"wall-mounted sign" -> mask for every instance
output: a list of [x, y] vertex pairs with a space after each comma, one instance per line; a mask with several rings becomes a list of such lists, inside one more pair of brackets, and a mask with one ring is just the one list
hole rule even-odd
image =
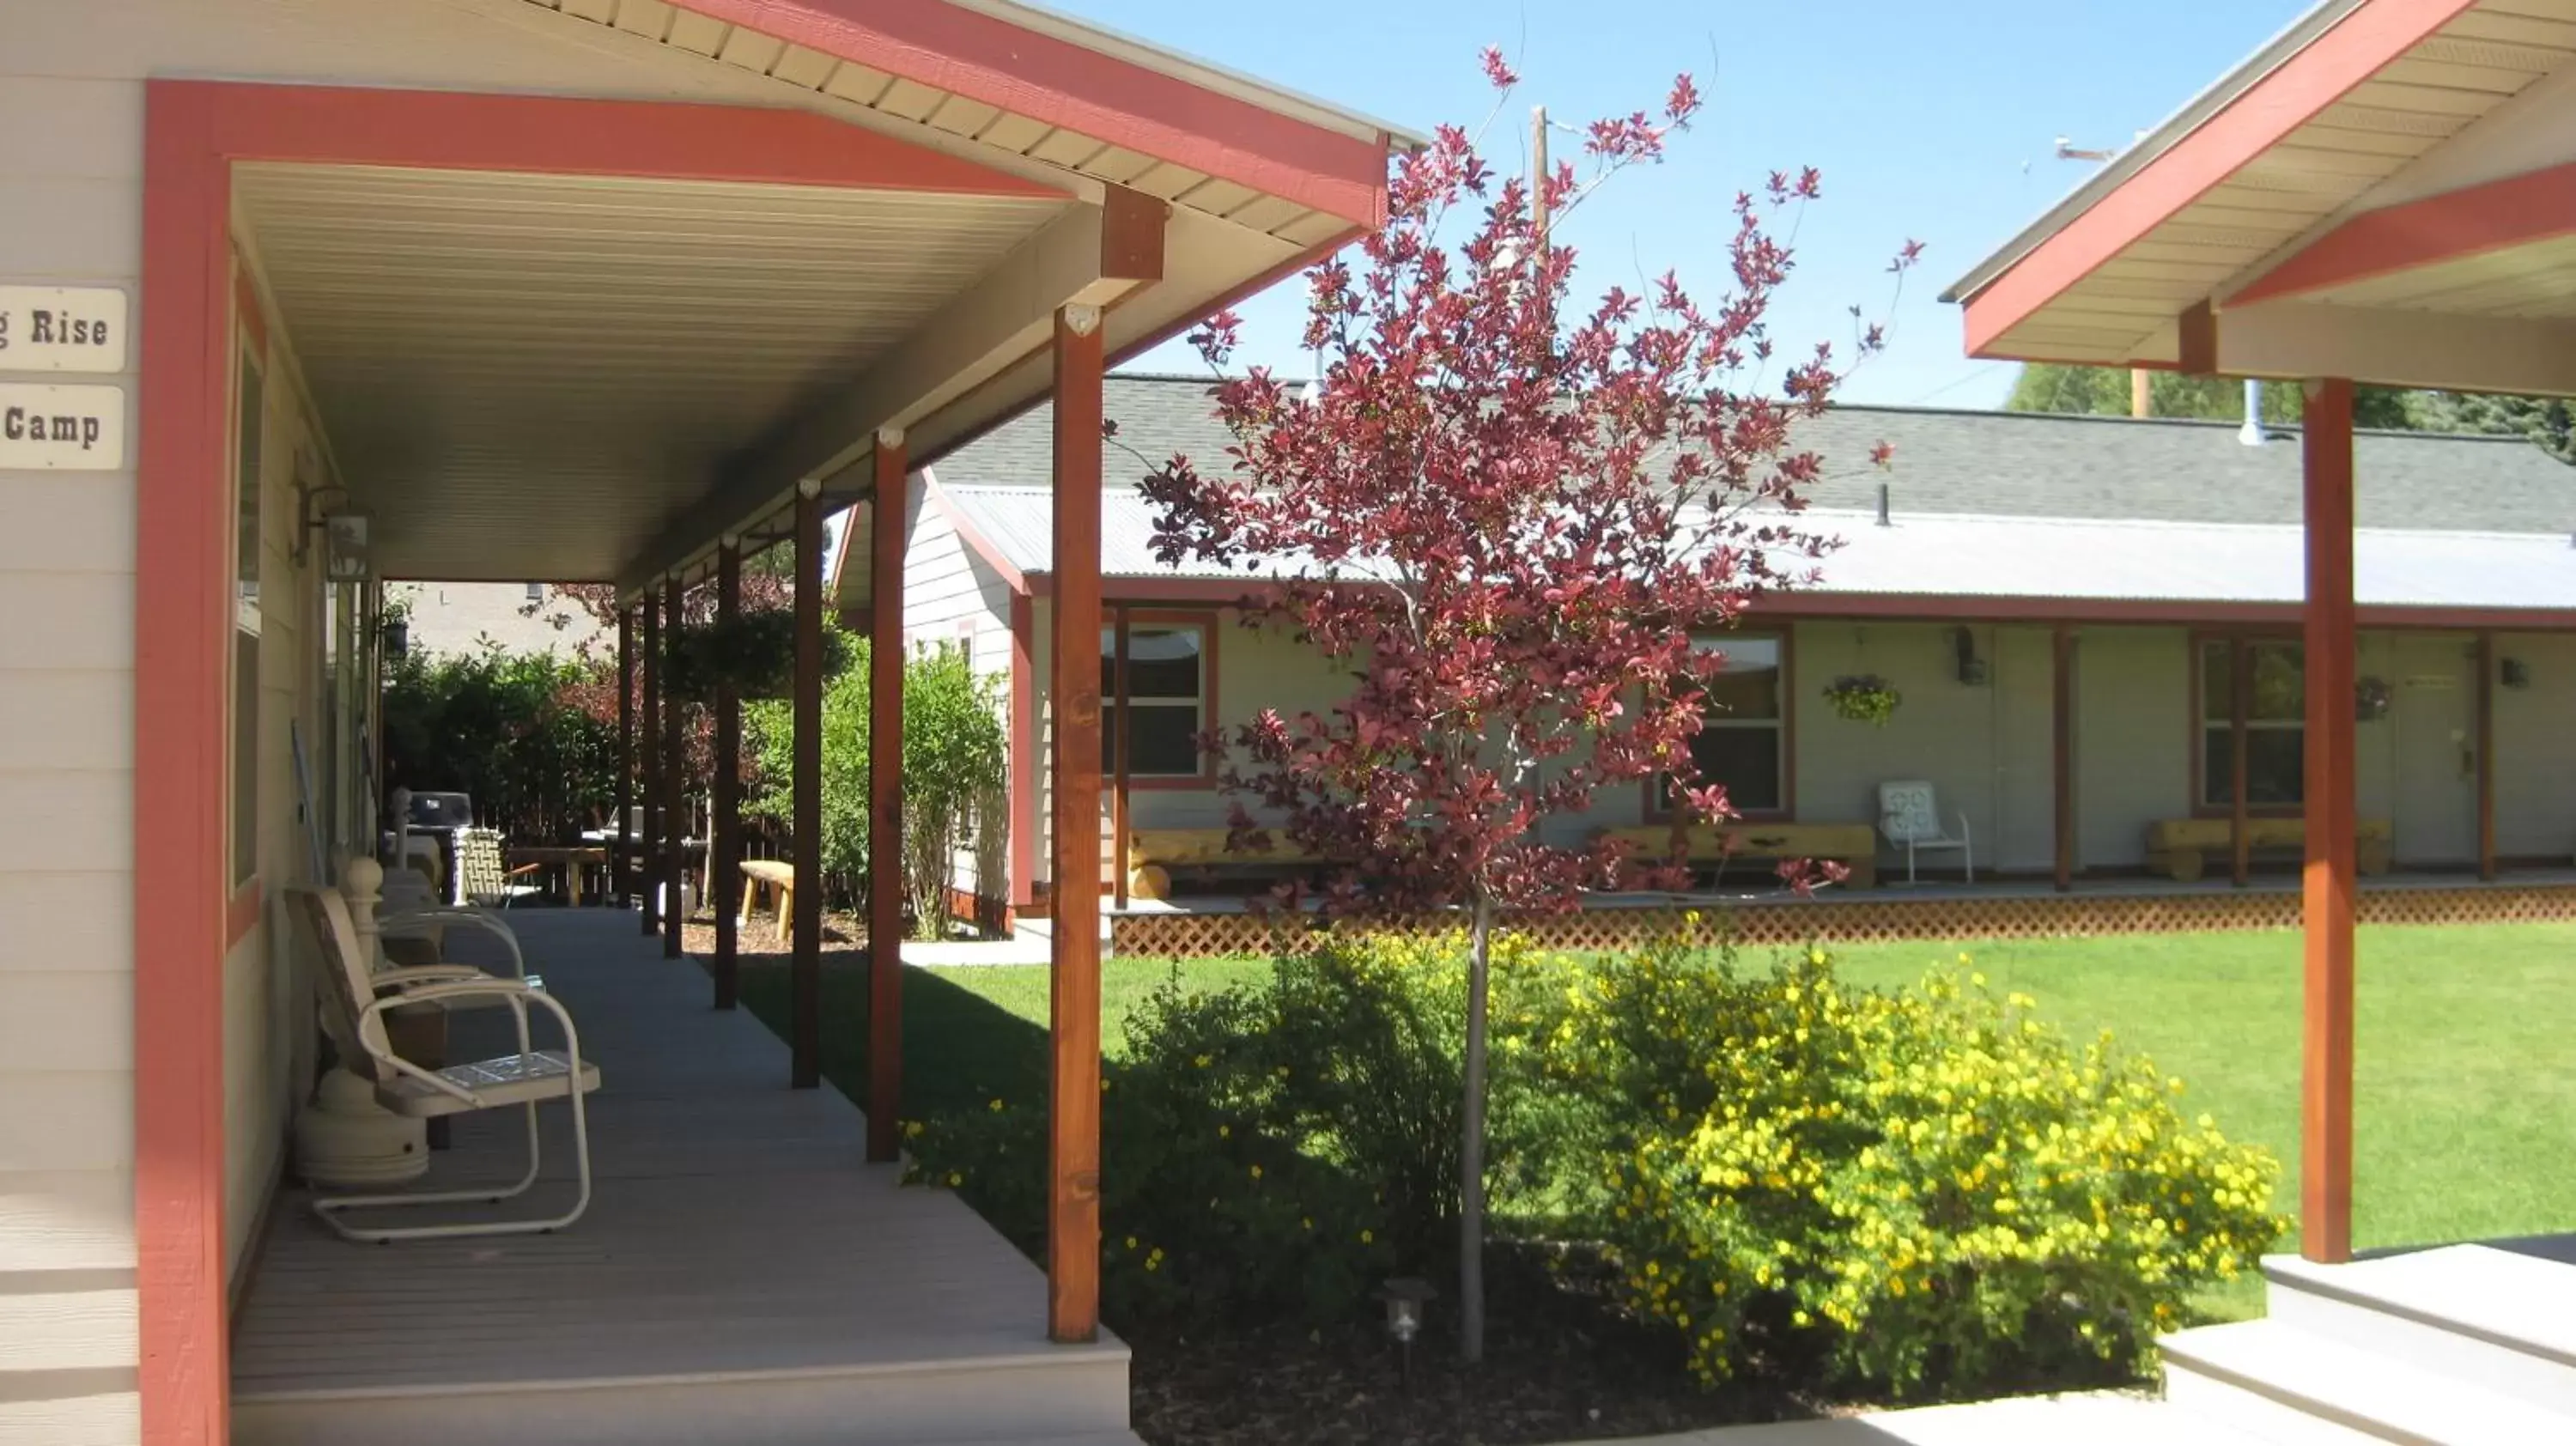
[[0, 371], [117, 373], [128, 369], [128, 296], [115, 288], [59, 288], [0, 286]]
[[125, 464], [126, 396], [122, 388], [109, 385], [50, 386], [0, 383], [0, 470], [121, 470]]

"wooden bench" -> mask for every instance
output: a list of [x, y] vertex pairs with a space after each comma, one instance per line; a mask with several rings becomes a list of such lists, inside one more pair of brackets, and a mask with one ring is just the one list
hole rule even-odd
[[[1823, 823], [1744, 823], [1722, 826], [1699, 824], [1678, 830], [1686, 863], [1711, 866], [1741, 860], [1781, 861], [1799, 859], [1839, 862], [1849, 869], [1844, 887], [1863, 890], [1875, 888], [1877, 837], [1872, 825]], [[1626, 841], [1635, 858], [1654, 860], [1673, 856], [1677, 830], [1669, 825], [1598, 829], [1594, 837]]]
[[1124, 859], [1130, 899], [1163, 900], [1170, 895], [1172, 869], [1181, 868], [1212, 870], [1217, 867], [1280, 868], [1304, 866], [1318, 862], [1315, 856], [1286, 843], [1274, 833], [1272, 848], [1261, 851], [1229, 851], [1227, 828], [1176, 828], [1172, 829], [1130, 829]]
[[[2226, 817], [2158, 820], [2147, 827], [2147, 864], [2150, 869], [2182, 883], [2201, 879], [2211, 856], [2232, 858], [2232, 821]], [[2387, 820], [2361, 820], [2356, 827], [2357, 871], [2367, 875], [2385, 875], [2393, 864], [2393, 829]], [[2256, 851], [2305, 850], [2305, 827], [2303, 818], [2270, 816], [2248, 819], [2249, 848]]]
[[739, 866], [746, 880], [738, 917], [739, 922], [748, 924], [765, 890], [775, 896], [776, 933], [782, 943], [792, 942], [793, 901], [796, 884], [794, 865], [780, 860], [743, 860]]

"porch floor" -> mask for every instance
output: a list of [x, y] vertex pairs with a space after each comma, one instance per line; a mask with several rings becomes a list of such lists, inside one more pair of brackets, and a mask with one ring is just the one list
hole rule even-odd
[[[1060, 1348], [1043, 1340], [1043, 1275], [953, 1195], [898, 1186], [898, 1168], [863, 1164], [864, 1118], [837, 1090], [789, 1090], [787, 1049], [748, 1013], [713, 1013], [706, 974], [690, 961], [667, 961], [627, 911], [532, 910], [511, 915], [533, 970], [571, 1011], [604, 1080], [589, 1102], [596, 1191], [587, 1215], [563, 1233], [367, 1246], [340, 1241], [311, 1217], [300, 1189], [280, 1196], [233, 1339], [235, 1439], [247, 1446], [365, 1439], [379, 1444], [537, 1436], [556, 1442], [1126, 1441], [1126, 1348], [1119, 1342]], [[515, 1175], [524, 1136], [512, 1111], [457, 1118], [453, 1148], [435, 1156], [423, 1189]], [[547, 1179], [532, 1198], [544, 1210], [570, 1189], [571, 1139], [561, 1106], [547, 1106]], [[451, 1058], [507, 1022], [502, 1011], [456, 1016]], [[450, 952], [470, 954], [460, 930]]]

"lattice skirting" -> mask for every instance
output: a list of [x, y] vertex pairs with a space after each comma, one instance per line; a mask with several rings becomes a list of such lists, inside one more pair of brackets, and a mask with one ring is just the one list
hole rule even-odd
[[[1697, 932], [1712, 943], [1723, 931], [1744, 945], [1926, 940], [1993, 940], [2124, 934], [2297, 929], [2301, 922], [2301, 899], [2295, 891], [2221, 891], [2168, 894], [2027, 895], [1852, 899], [1746, 904], [1690, 910], [1682, 906], [1609, 906], [1569, 914], [1516, 917], [1511, 926], [1551, 948], [1590, 950], [1622, 948], [1684, 928], [1687, 915], [1698, 914]], [[2576, 885], [2498, 885], [2365, 889], [2356, 903], [2360, 923], [2429, 925], [2576, 920]], [[1111, 949], [1122, 956], [1172, 958], [1261, 955], [1274, 951], [1285, 931], [1309, 931], [1313, 921], [1242, 913], [1169, 913], [1114, 915]]]

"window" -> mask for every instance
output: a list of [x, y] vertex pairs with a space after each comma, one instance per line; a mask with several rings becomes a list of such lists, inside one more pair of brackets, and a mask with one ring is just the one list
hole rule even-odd
[[[1196, 779], [1205, 775], [1198, 737], [1203, 728], [1208, 679], [1207, 632], [1203, 624], [1131, 623], [1129, 635], [1128, 700], [1132, 715], [1129, 727], [1129, 777], [1137, 779]], [[1116, 678], [1116, 629], [1102, 629], [1103, 770], [1114, 775], [1119, 727]]]
[[246, 347], [241, 354], [237, 386], [236, 441], [236, 599], [230, 684], [232, 733], [230, 769], [231, 881], [238, 886], [256, 874], [258, 858], [258, 776], [261, 613], [260, 608], [261, 563], [262, 425], [265, 413], [263, 379], [257, 358]]
[[[2302, 804], [2304, 777], [2304, 691], [2303, 648], [2297, 643], [2273, 640], [2245, 640], [2246, 666], [2251, 680], [2246, 717], [2247, 794], [2251, 808], [2296, 808]], [[2230, 639], [2206, 639], [2200, 643], [2202, 804], [2210, 808], [2232, 808], [2234, 787], [2234, 681]]]
[[529, 582], [525, 585], [525, 599], [527, 603], [537, 604], [543, 602], [545, 589], [544, 584], [536, 582]]
[[1743, 814], [1779, 813], [1787, 809], [1785, 645], [1780, 637], [1744, 634], [1698, 640], [1698, 649], [1723, 653], [1722, 671], [1709, 683], [1703, 704], [1703, 727], [1690, 746], [1701, 785], [1723, 784], [1732, 808]]

